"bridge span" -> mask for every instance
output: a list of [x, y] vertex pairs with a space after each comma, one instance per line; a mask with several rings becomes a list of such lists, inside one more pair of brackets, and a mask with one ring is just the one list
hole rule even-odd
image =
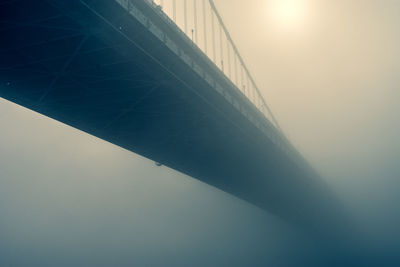
[[[292, 222], [311, 228], [319, 228], [323, 225], [332, 225], [334, 198], [323, 182], [285, 137], [268, 109], [264, 100], [255, 86], [241, 87], [226, 75], [226, 71], [217, 66], [175, 22], [163, 12], [161, 7], [148, 0], [2, 0], [0, 4], [0, 97], [4, 98], [177, 170], [218, 188]], [[236, 54], [241, 70], [247, 72], [240, 55]], [[253, 87], [253, 99], [246, 93]], [[238, 52], [232, 41], [232, 52]], [[216, 19], [222, 19], [215, 12]]]

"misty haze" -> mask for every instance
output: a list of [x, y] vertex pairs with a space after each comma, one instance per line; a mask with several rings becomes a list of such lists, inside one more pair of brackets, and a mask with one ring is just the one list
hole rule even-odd
[[0, 1], [0, 266], [398, 266], [399, 231], [400, 147], [400, 1], [316, 0], [163, 0], [154, 1], [142, 0], [37, 0]]

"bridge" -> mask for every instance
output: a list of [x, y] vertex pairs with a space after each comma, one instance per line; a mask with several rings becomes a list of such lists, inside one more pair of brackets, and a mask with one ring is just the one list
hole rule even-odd
[[317, 174], [284, 135], [244, 62], [212, 0], [208, 1], [187, 0], [183, 1], [113, 0], [1, 0], [0, 5], [0, 96], [28, 108], [193, 177], [251, 203], [288, 221], [318, 231], [325, 231], [337, 223], [335, 198]]

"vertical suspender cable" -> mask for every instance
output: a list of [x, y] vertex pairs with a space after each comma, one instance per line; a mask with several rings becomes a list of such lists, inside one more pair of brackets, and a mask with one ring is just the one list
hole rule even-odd
[[238, 80], [237, 65], [237, 57], [235, 53], [234, 55], [234, 66], [235, 78], [235, 82], [237, 86], [238, 84]]
[[184, 0], [184, 31], [186, 35], [187, 33], [187, 0]]
[[223, 73], [224, 71], [224, 64], [223, 49], [222, 34], [222, 28], [219, 24], [219, 28], [220, 44], [220, 52], [221, 66]]
[[246, 97], [246, 88], [244, 84], [243, 75], [243, 67], [244, 66], [240, 65], [241, 79], [241, 89], [243, 89], [243, 92]]
[[256, 105], [255, 105], [258, 110], [259, 108], [259, 98], [257, 92], [255, 95], [255, 101]]
[[230, 80], [231, 78], [231, 66], [230, 51], [230, 47], [229, 43], [230, 45], [228, 38], [227, 40], [227, 49], [228, 65], [228, 73]]
[[251, 83], [253, 92], [253, 100], [255, 104], [256, 108], [257, 106], [257, 92], [256, 91], [253, 83]]
[[216, 48], [215, 33], [215, 29], [214, 14], [212, 9], [210, 9], [211, 11], [211, 16], [212, 26], [211, 24], [212, 32], [212, 38], [213, 54], [213, 60], [216, 65]]
[[252, 93], [252, 101], [255, 107], [257, 107], [256, 102], [255, 92], [253, 84], [252, 84], [250, 80], [249, 84], [250, 82], [250, 86]]
[[205, 0], [202, 0], [203, 17], [203, 21], [204, 37], [204, 48], [205, 50], [204, 49], [206, 56], [207, 54], [207, 32], [206, 15], [206, 9]]
[[247, 74], [248, 73], [245, 73], [246, 81], [246, 86], [248, 94], [248, 98], [251, 102], [251, 93], [252, 93], [251, 89], [249, 85], [249, 80]]
[[173, 20], [176, 24], [176, 0], [173, 0]]
[[258, 94], [256, 94], [256, 98], [257, 102], [256, 100], [257, 104], [257, 108], [260, 109], [261, 109], [260, 100], [260, 98]]
[[253, 102], [257, 107], [256, 102], [256, 91], [253, 83], [251, 81], [251, 85], [253, 93]]

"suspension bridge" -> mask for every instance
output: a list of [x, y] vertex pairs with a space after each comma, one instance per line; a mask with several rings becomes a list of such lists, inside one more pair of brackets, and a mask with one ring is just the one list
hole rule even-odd
[[335, 225], [334, 197], [320, 178], [284, 135], [232, 39], [213, 1], [179, 0], [150, 1], [144, 0], [1, 0], [0, 5], [0, 96], [11, 101], [129, 150], [193, 177], [251, 203], [286, 220], [314, 229]]

